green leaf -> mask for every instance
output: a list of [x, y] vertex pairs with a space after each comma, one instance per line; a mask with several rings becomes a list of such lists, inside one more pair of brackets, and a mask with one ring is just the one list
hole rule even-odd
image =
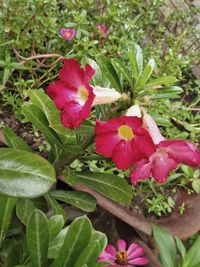
[[183, 89], [177, 86], [171, 86], [171, 87], [156, 89], [155, 91], [155, 89], [150, 92], [150, 90], [148, 91], [150, 95], [149, 95], [151, 100], [154, 100], [166, 98], [177, 98], [177, 94], [179, 94], [183, 92]]
[[64, 220], [62, 215], [54, 215], [56, 216], [52, 216], [49, 220], [49, 240], [53, 240], [62, 229], [64, 225]]
[[22, 108], [23, 113], [27, 120], [31, 122], [37, 129], [41, 131], [51, 146], [51, 148], [53, 152], [55, 157], [54, 161], [60, 160], [58, 159], [63, 156], [64, 150], [64, 148], [55, 132], [49, 128], [49, 124], [45, 115], [37, 106], [29, 103], [25, 103]]
[[50, 240], [50, 242], [48, 250], [48, 258], [52, 258], [53, 259], [57, 258], [57, 257], [59, 254], [64, 242], [65, 238], [66, 235], [69, 228], [70, 227], [67, 227], [60, 231], [60, 233], [52, 240]]
[[148, 83], [147, 83], [143, 86], [143, 90], [144, 89], [158, 85], [168, 85], [173, 84], [178, 81], [177, 80], [174, 76], [164, 76], [156, 79], [154, 79]]
[[121, 91], [121, 86], [119, 78], [113, 66], [109, 60], [104, 56], [100, 55], [102, 56], [97, 56], [96, 59], [103, 73], [107, 77], [111, 84], [111, 88], [112, 87]]
[[30, 152], [32, 151], [30, 147], [20, 138], [16, 136], [16, 135], [12, 129], [6, 127], [6, 128], [3, 129], [3, 133], [7, 143], [9, 147], [16, 149], [30, 151]]
[[200, 193], [200, 179], [195, 179], [192, 183], [192, 187], [196, 193]]
[[93, 262], [94, 263], [95, 263], [99, 255], [99, 246], [97, 241], [93, 241], [92, 243], [91, 241], [81, 253], [76, 262], [74, 266], [75, 267], [91, 266]]
[[176, 244], [181, 256], [183, 260], [185, 259], [186, 251], [185, 247], [184, 246], [182, 241], [177, 237], [175, 237]]
[[69, 191], [57, 190], [55, 191], [51, 191], [50, 193], [54, 198], [58, 200], [74, 206], [84, 211], [89, 212], [94, 211], [96, 208], [96, 200], [94, 197], [87, 193], [75, 191]]
[[47, 265], [47, 256], [49, 240], [49, 228], [48, 221], [44, 213], [39, 210], [36, 209], [29, 218], [26, 231], [27, 242], [30, 255], [32, 264], [35, 267], [46, 267]]
[[143, 87], [151, 75], [155, 67], [155, 63], [154, 59], [151, 59], [145, 67], [140, 79], [139, 80], [135, 86], [135, 90], [139, 90], [139, 89], [143, 88]]
[[200, 248], [199, 250], [200, 246], [200, 234], [197, 239], [193, 245], [192, 246], [187, 253], [185, 257], [185, 261], [183, 265], [183, 267], [191, 267], [191, 266], [199, 264], [200, 266]]
[[29, 218], [31, 214], [32, 214], [36, 207], [35, 206], [32, 200], [28, 199], [20, 199], [16, 207], [16, 212], [17, 216], [22, 223], [26, 225], [27, 225], [28, 221]]
[[0, 196], [0, 248], [2, 243], [2, 242], [5, 237], [10, 225], [14, 209], [17, 203], [18, 199], [14, 198], [11, 198]]
[[93, 242], [98, 242], [99, 248], [99, 253], [100, 255], [102, 251], [103, 252], [107, 244], [108, 240], [107, 241], [107, 236], [103, 233], [98, 231], [94, 231], [92, 232], [92, 236], [91, 238]]
[[61, 215], [63, 217], [64, 223], [65, 223], [67, 219], [67, 215], [66, 212], [58, 202], [54, 199], [53, 195], [52, 195], [49, 193], [45, 195], [45, 197], [49, 204], [52, 210], [53, 215]]
[[51, 267], [73, 267], [78, 257], [83, 250], [88, 244], [90, 240], [92, 231], [92, 226], [89, 220], [86, 216], [85, 216], [75, 219], [70, 225], [65, 238], [64, 243], [58, 256], [54, 262], [52, 263]]
[[92, 78], [92, 84], [95, 85], [108, 86], [108, 81], [104, 81], [106, 80], [104, 79], [100, 68], [97, 63], [93, 59], [89, 58], [84, 58], [83, 63], [88, 63], [95, 71], [95, 73], [93, 77]]
[[142, 49], [136, 44], [134, 44], [134, 48], [133, 51], [128, 52], [129, 61], [131, 65], [133, 72], [133, 77], [134, 77], [136, 81], [138, 81], [142, 73], [143, 69], [143, 56]]
[[68, 182], [73, 184], [80, 183], [80, 182], [85, 184], [93, 189], [109, 198], [122, 204], [127, 204], [127, 205], [131, 203], [132, 195], [132, 186], [128, 185], [126, 181], [118, 176], [113, 174], [103, 173], [97, 172], [93, 172], [87, 171], [89, 172], [76, 173], [68, 170], [65, 174], [65, 178]]
[[176, 248], [175, 242], [172, 236], [166, 231], [158, 226], [153, 224], [153, 236], [157, 245], [159, 249], [159, 254], [161, 262], [163, 265], [163, 267], [177, 267], [177, 263]]
[[72, 130], [63, 126], [60, 120], [60, 111], [56, 108], [54, 103], [48, 95], [41, 89], [39, 90], [31, 90], [29, 93], [30, 100], [32, 104], [38, 107], [45, 115], [48, 121], [50, 127], [57, 132], [62, 134], [64, 135], [68, 135], [72, 133]]
[[116, 70], [117, 71], [119, 72], [117, 73], [121, 73], [121, 76], [122, 74], [124, 80], [128, 82], [131, 89], [133, 89], [134, 85], [134, 82], [131, 77], [128, 69], [121, 61], [120, 59], [114, 58], [116, 59], [112, 59], [112, 63], [114, 66]]
[[19, 197], [27, 197], [31, 198], [39, 196], [44, 194], [49, 191], [55, 181], [55, 171], [52, 165], [48, 161], [41, 157], [33, 153], [25, 151], [18, 150], [14, 150], [9, 148], [0, 148], [0, 193], [4, 194], [8, 196]]

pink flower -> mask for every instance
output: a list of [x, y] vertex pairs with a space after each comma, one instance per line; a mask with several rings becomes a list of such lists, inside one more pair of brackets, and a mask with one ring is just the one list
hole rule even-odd
[[155, 178], [155, 180], [161, 183], [165, 182], [169, 174], [172, 170], [176, 169], [179, 163], [185, 164], [191, 167], [196, 167], [200, 166], [200, 152], [197, 151], [195, 146], [192, 143], [181, 140], [166, 140], [160, 142], [157, 146], [156, 152], [150, 156], [148, 160], [144, 159], [136, 163], [136, 167], [134, 169], [131, 174], [131, 180], [134, 185], [136, 185], [138, 180], [143, 180], [147, 179], [151, 176]]
[[93, 68], [87, 64], [84, 71], [76, 60], [72, 59], [64, 59], [64, 64], [63, 68], [59, 71], [59, 80], [54, 81], [48, 86], [47, 90], [47, 94], [51, 97], [55, 104], [58, 109], [61, 110], [61, 121], [63, 125], [70, 128], [74, 128], [79, 127], [83, 120], [85, 120], [89, 115], [95, 95], [94, 95], [92, 87], [89, 84], [90, 79], [91, 79], [95, 72]]
[[96, 152], [105, 156], [106, 157], [111, 157], [116, 166], [120, 169], [124, 169], [125, 170], [131, 167], [133, 163], [137, 162], [143, 158], [148, 158], [151, 154], [155, 152], [155, 147], [153, 143], [151, 138], [148, 133], [144, 128], [141, 128], [142, 124], [142, 120], [140, 118], [136, 117], [121, 116], [121, 117], [111, 119], [106, 122], [98, 120], [96, 122], [95, 130], [95, 134]]
[[122, 266], [127, 267], [142, 266], [147, 265], [149, 261], [146, 257], [142, 257], [144, 253], [144, 249], [136, 243], [132, 243], [126, 250], [127, 245], [125, 241], [123, 240], [118, 240], [117, 243], [118, 250], [116, 251], [115, 247], [113, 245], [109, 244], [98, 258], [98, 262], [105, 262], [103, 261], [110, 263], [110, 265], [106, 265], [106, 267], [113, 266], [119, 267]]
[[61, 36], [67, 40], [69, 40], [73, 39], [74, 36], [76, 32], [75, 29], [71, 28], [73, 29], [69, 29], [63, 28], [60, 30], [60, 34], [63, 35]]
[[96, 25], [96, 29], [100, 34], [105, 36], [107, 33], [107, 29], [105, 24], [101, 24], [97, 23]]

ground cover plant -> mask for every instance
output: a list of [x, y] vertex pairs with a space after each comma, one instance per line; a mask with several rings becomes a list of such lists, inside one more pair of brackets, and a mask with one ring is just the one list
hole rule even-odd
[[[3, 1], [0, 10], [0, 31], [1, 35], [0, 52], [0, 93], [1, 97], [0, 130], [0, 266], [41, 266], [91, 267], [104, 266], [168, 266], [195, 267], [200, 266], [199, 231], [200, 211], [197, 205], [200, 191], [199, 169], [200, 163], [199, 140], [200, 131], [199, 118], [199, 81], [192, 75], [192, 65], [197, 63], [197, 52], [192, 49], [183, 49], [192, 26], [188, 23], [184, 23], [184, 31], [177, 35], [173, 23], [179, 24], [182, 18], [196, 16], [197, 12], [196, 8], [180, 13], [175, 12], [166, 18], [161, 17], [160, 12], [165, 5], [164, 1], [110, 1], [18, 1]], [[124, 237], [116, 218], [123, 222], [122, 228], [133, 227]], [[170, 24], [174, 31], [166, 31]], [[109, 220], [104, 219], [105, 210]]]

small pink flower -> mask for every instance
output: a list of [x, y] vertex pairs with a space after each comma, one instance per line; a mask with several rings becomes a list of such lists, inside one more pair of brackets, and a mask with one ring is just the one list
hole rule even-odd
[[61, 121], [63, 125], [70, 128], [74, 128], [79, 127], [83, 120], [85, 120], [89, 115], [95, 95], [94, 95], [92, 87], [89, 84], [90, 79], [91, 79], [95, 72], [95, 71], [88, 63], [86, 66], [84, 71], [76, 60], [72, 59], [64, 59], [64, 64], [63, 68], [59, 71], [59, 80], [54, 81], [48, 86], [47, 90], [47, 94], [51, 97], [55, 104], [58, 109], [61, 110]]
[[122, 116], [117, 118], [113, 118], [105, 122], [98, 120], [96, 121], [95, 132], [95, 136], [96, 152], [105, 156], [106, 157], [111, 157], [117, 168], [125, 170], [129, 168], [136, 162], [143, 158], [147, 158], [155, 152], [155, 147], [153, 143], [151, 138], [146, 130], [142, 126], [142, 120], [137, 117], [126, 116]]
[[105, 24], [101, 24], [97, 23], [96, 25], [96, 29], [101, 35], [105, 36], [107, 33], [107, 29]]
[[76, 32], [75, 29], [71, 28], [71, 29], [62, 28], [60, 31], [60, 33], [64, 39], [65, 38], [66, 40], [70, 40], [73, 39], [74, 36]]
[[172, 170], [176, 169], [179, 163], [185, 164], [191, 167], [196, 167], [200, 166], [200, 152], [197, 151], [195, 146], [191, 143], [186, 141], [180, 140], [164, 140], [157, 145], [157, 149], [155, 153], [150, 156], [148, 160], [144, 159], [136, 163], [136, 166], [132, 172], [130, 177], [133, 185], [136, 185], [138, 180], [146, 180], [151, 176], [155, 178], [155, 180], [161, 183], [165, 182], [169, 174]]
[[143, 257], [144, 253], [144, 248], [137, 244], [138, 243], [132, 243], [126, 250], [127, 246], [126, 241], [122, 240], [118, 240], [117, 243], [118, 250], [116, 251], [115, 247], [113, 245], [109, 244], [98, 258], [98, 262], [107, 262], [111, 264], [105, 266], [107, 267], [111, 266], [112, 267], [122, 267], [120, 266], [126, 267], [143, 266], [148, 264], [149, 260], [145, 257]]

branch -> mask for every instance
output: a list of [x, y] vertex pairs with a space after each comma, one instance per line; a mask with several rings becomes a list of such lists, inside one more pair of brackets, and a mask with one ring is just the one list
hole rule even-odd
[[[97, 204], [121, 220], [140, 231], [148, 235], [151, 235], [151, 223], [141, 215], [137, 213], [127, 209], [126, 207], [119, 204], [105, 197], [99, 193], [90, 188], [84, 184], [78, 183], [80, 184], [73, 185], [69, 185], [74, 189], [78, 191], [85, 192], [90, 194], [96, 198]], [[58, 179], [59, 179], [65, 183], [67, 183], [63, 176], [59, 176]]]

